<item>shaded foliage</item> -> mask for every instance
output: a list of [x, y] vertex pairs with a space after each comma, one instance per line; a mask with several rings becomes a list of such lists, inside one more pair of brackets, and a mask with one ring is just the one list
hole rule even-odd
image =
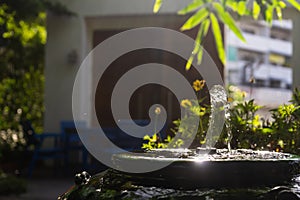
[[0, 195], [13, 195], [11, 194], [18, 195], [24, 193], [27, 191], [27, 185], [25, 180], [18, 178], [12, 175], [6, 174], [4, 172], [0, 171]]
[[46, 42], [46, 10], [59, 15], [75, 15], [59, 3], [52, 3], [52, 1], [40, 0], [2, 0], [0, 4], [0, 155], [3, 161], [16, 158], [26, 147], [26, 142], [20, 126], [20, 121], [25, 119], [30, 120], [38, 133], [41, 133], [43, 129], [44, 95], [44, 49]]
[[[45, 23], [46, 15], [43, 6], [37, 1], [24, 1], [18, 0], [16, 1], [3, 1], [0, 7], [0, 29], [1, 33], [0, 54], [0, 114], [0, 129], [3, 130], [11, 129], [18, 130], [18, 120], [22, 117], [31, 120], [40, 132], [42, 129], [43, 103], [44, 77], [43, 73], [44, 63], [44, 46], [46, 42], [46, 34]], [[19, 115], [19, 119], [15, 118]]]

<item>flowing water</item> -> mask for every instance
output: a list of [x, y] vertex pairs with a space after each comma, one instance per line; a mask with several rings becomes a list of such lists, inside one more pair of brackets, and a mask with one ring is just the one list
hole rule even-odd
[[210, 95], [211, 105], [211, 111], [209, 129], [208, 128], [206, 139], [207, 137], [207, 148], [212, 148], [220, 135], [222, 131], [224, 122], [225, 122], [226, 129], [228, 138], [227, 143], [228, 149], [230, 153], [231, 148], [230, 144], [232, 137], [231, 127], [230, 122], [230, 105], [228, 101], [227, 100], [227, 95], [226, 91], [224, 87], [220, 85], [214, 85], [209, 91]]
[[228, 101], [224, 106], [225, 118], [225, 125], [228, 139], [227, 137], [227, 147], [230, 154], [231, 151], [231, 146], [230, 144], [233, 136], [232, 133], [231, 121], [230, 114], [230, 105]]

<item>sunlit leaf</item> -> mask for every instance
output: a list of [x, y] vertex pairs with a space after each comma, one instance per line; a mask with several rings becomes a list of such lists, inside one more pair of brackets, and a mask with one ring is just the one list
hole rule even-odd
[[282, 11], [280, 7], [276, 7], [276, 11], [278, 19], [281, 20], [282, 20]]
[[181, 27], [181, 31], [183, 31], [191, 29], [198, 25], [208, 16], [209, 12], [207, 11], [208, 10], [204, 8], [200, 10], [187, 20], [183, 26]]
[[282, 1], [279, 1], [278, 4], [280, 7], [281, 8], [286, 8], [286, 3]]
[[213, 34], [215, 39], [216, 44], [219, 57], [219, 58], [224, 65], [225, 63], [225, 52], [223, 44], [223, 40], [221, 30], [218, 21], [216, 17], [212, 12], [210, 15], [210, 17], [212, 25]]
[[237, 7], [238, 5], [237, 11], [239, 15], [243, 16], [246, 12], [247, 8], [246, 1], [239, 1]]
[[266, 22], [268, 22], [271, 26], [273, 19], [273, 13], [274, 7], [273, 6], [269, 6], [265, 12], [265, 14], [266, 20], [265, 18]]
[[201, 64], [203, 55], [203, 48], [200, 48], [197, 55], [197, 63], [198, 65]]
[[196, 37], [195, 39], [194, 48], [192, 52], [192, 55], [196, 55], [198, 52], [200, 48], [202, 38], [202, 34], [203, 30], [202, 31], [203, 27], [203, 23], [201, 24]]
[[288, 4], [289, 3], [298, 10], [300, 11], [300, 4], [295, 0], [287, 0]]
[[149, 135], [146, 135], [142, 138], [145, 140], [150, 140], [151, 139]]
[[194, 57], [195, 56], [191, 55], [186, 64], [185, 69], [188, 70], [190, 69], [193, 61]]
[[262, 131], [264, 134], [272, 133], [273, 131], [273, 129], [269, 128], [263, 128]]
[[157, 140], [157, 134], [155, 133], [152, 138], [152, 141], [156, 142]]
[[156, 0], [153, 8], [153, 12], [156, 13], [160, 10], [162, 4], [162, 0]]
[[230, 8], [235, 12], [238, 10], [238, 4], [235, 0], [231, 0], [226, 2], [226, 6], [228, 6]]
[[283, 140], [279, 140], [278, 143], [278, 145], [282, 148], [284, 148], [284, 141]]
[[222, 6], [218, 3], [213, 3], [214, 7], [216, 10], [221, 21], [229, 27], [238, 38], [244, 42], [246, 41], [240, 30], [236, 25], [234, 20], [229, 13], [224, 10]]
[[205, 19], [201, 24], [199, 29], [195, 40], [195, 44], [192, 54], [195, 55], [197, 54], [201, 46], [203, 39], [207, 34], [209, 27], [210, 22], [209, 19]]
[[[211, 22], [207, 19], [205, 20], [204, 20], [201, 26], [201, 29], [199, 30], [201, 39], [201, 42], [198, 42], [201, 44], [203, 40], [203, 39], [207, 34], [209, 29], [210, 23]], [[197, 63], [198, 65], [201, 64], [202, 60], [203, 52], [203, 48], [200, 47], [199, 51], [198, 49], [197, 58]]]
[[253, 1], [253, 13], [252, 14], [254, 19], [257, 20], [259, 16], [261, 8], [260, 10], [260, 8], [259, 4], [255, 1]]
[[194, 11], [199, 8], [199, 7], [203, 5], [204, 1], [202, 0], [194, 0], [194, 1], [186, 6], [186, 7], [179, 11], [178, 12], [179, 15], [184, 15], [190, 12]]
[[203, 36], [206, 36], [208, 32], [210, 24], [210, 20], [208, 19], [207, 19], [203, 21]]

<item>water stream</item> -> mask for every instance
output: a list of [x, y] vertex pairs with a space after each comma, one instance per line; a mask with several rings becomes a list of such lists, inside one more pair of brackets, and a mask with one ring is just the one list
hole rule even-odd
[[224, 87], [220, 85], [214, 85], [209, 91], [210, 94], [211, 106], [210, 124], [209, 129], [208, 128], [206, 139], [207, 137], [207, 148], [213, 148], [214, 145], [216, 141], [220, 135], [222, 131], [224, 122], [225, 120], [225, 125], [227, 133], [228, 138], [227, 142], [227, 146], [230, 153], [231, 149], [230, 143], [232, 138], [232, 134], [230, 122], [230, 105], [227, 99], [227, 95], [226, 91]]
[[225, 124], [227, 135], [227, 147], [230, 154], [231, 151], [231, 143], [230, 145], [233, 136], [232, 133], [231, 121], [230, 114], [230, 105], [228, 101], [227, 102], [224, 106], [225, 118]]

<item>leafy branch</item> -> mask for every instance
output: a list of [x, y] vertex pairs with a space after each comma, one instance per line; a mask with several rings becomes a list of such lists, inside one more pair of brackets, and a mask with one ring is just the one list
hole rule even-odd
[[[286, 8], [286, 2], [296, 9], [300, 12], [300, 4], [295, 0], [288, 0], [284, 1], [280, 0], [212, 0], [195, 0], [179, 11], [178, 12], [179, 15], [185, 15], [193, 13], [183, 25], [180, 30], [185, 31], [198, 27], [198, 33], [195, 39], [194, 48], [186, 64], [186, 70], [189, 70], [196, 55], [197, 58], [197, 63], [200, 64], [202, 59], [203, 51], [201, 47], [210, 27], [212, 30], [219, 58], [224, 65], [227, 58], [226, 57], [221, 30], [219, 23], [219, 20], [232, 31], [241, 41], [246, 42], [243, 34], [236, 24], [236, 22], [232, 16], [233, 13], [240, 17], [246, 16], [250, 16], [255, 20], [261, 19], [271, 25], [274, 18], [275, 18], [273, 14], [276, 13], [277, 19], [282, 20], [282, 9]], [[160, 9], [162, 5], [162, 0], [156, 0], [152, 12], [157, 13]]]

